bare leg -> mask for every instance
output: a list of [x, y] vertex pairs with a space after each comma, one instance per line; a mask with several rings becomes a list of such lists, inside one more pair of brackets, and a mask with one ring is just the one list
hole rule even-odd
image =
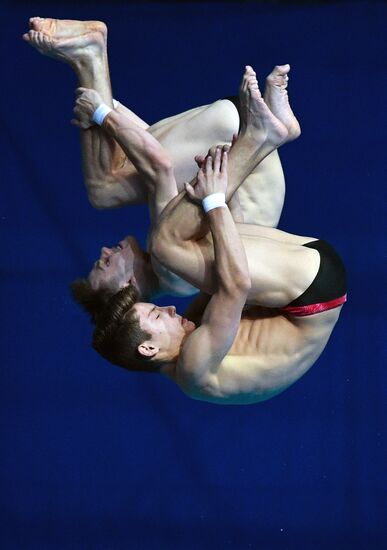
[[[162, 214], [159, 225], [152, 239], [152, 254], [155, 270], [159, 271], [160, 264], [187, 280], [192, 284], [208, 291], [213, 283], [212, 273], [213, 248], [208, 237], [208, 229], [201, 208], [189, 201], [183, 192], [171, 202]], [[248, 175], [255, 169], [258, 164], [287, 139], [288, 133], [286, 128], [271, 112], [265, 103], [259, 91], [255, 75], [251, 68], [247, 66], [242, 82], [240, 97], [243, 115], [241, 122], [241, 134], [229, 153], [228, 173], [229, 177], [226, 199], [228, 201]], [[204, 288], [204, 281], [209, 282], [209, 286]]]
[[[238, 191], [238, 197], [232, 197], [229, 202], [229, 207], [232, 212], [235, 221], [267, 227], [277, 227], [283, 207], [285, 192], [285, 180], [278, 152], [274, 150], [256, 166], [243, 182]], [[289, 65], [276, 66], [266, 79], [266, 84], [264, 96], [265, 102], [277, 119], [281, 121], [288, 131], [286, 142], [298, 138], [301, 132], [299, 124], [290, 106], [287, 91], [290, 69]], [[160, 141], [163, 136], [159, 134], [154, 134]], [[255, 72], [251, 68], [248, 73], [255, 76]], [[184, 179], [188, 181], [188, 174], [184, 174]], [[183, 138], [180, 143], [185, 143]]]
[[[65, 62], [73, 68], [82, 87], [95, 89], [102, 97], [106, 104], [113, 105], [108, 67], [106, 43], [107, 32], [104, 23], [32, 18], [30, 22], [31, 30], [23, 37], [41, 53]], [[239, 118], [233, 106], [226, 101], [218, 101], [211, 105], [195, 109], [160, 122], [148, 129], [171, 153], [177, 181], [181, 183], [187, 179], [191, 179], [196, 171], [194, 156], [198, 151], [208, 147], [215, 142], [226, 142], [231, 140], [232, 135], [238, 128]], [[114, 207], [130, 203], [147, 202], [147, 196], [142, 180], [133, 166], [116, 142], [95, 126], [81, 132], [81, 140], [85, 181], [91, 203], [98, 208]], [[126, 114], [143, 129], [149, 128], [147, 124], [125, 107], [119, 105], [118, 110]]]
[[[62, 21], [52, 19], [32, 18], [30, 22], [31, 30], [22, 37], [41, 53], [69, 64], [75, 73], [81, 86], [95, 89], [107, 105], [113, 106], [107, 54], [107, 26], [100, 22]], [[85, 181], [90, 201], [96, 206], [103, 206], [105, 193], [108, 201], [120, 198], [123, 194], [128, 195], [131, 202], [146, 202], [146, 194], [139, 183], [129, 185], [125, 188], [125, 173], [126, 157], [116, 142], [104, 134], [97, 127], [92, 127], [86, 130], [82, 130], [80, 134], [84, 174]], [[116, 181], [117, 174], [119, 174], [117, 185], [107, 185]], [[129, 171], [135, 173], [134, 167], [129, 167]], [[112, 199], [109, 193], [113, 193]]]
[[[112, 100], [106, 48], [106, 25], [97, 21], [84, 22], [79, 21], [32, 18], [30, 22], [31, 31], [23, 37], [42, 53], [68, 63], [76, 72], [81, 86], [95, 89], [109, 106]], [[211, 144], [230, 142], [232, 134], [237, 131], [239, 120], [235, 107], [225, 99], [211, 105], [197, 108], [154, 124], [149, 130], [169, 152], [175, 171], [175, 176], [180, 191], [183, 182], [191, 179], [197, 170], [193, 159], [195, 153], [206, 151]], [[121, 148], [98, 128], [94, 127], [81, 132], [81, 136], [85, 181], [91, 203], [98, 208], [106, 208], [147, 201], [147, 196], [142, 181], [132, 164], [123, 153]], [[237, 200], [231, 201], [230, 207], [236, 220], [271, 226], [277, 225], [284, 201], [284, 179], [277, 151], [265, 159], [245, 181], [240, 191], [240, 207]], [[131, 111], [120, 104], [118, 110], [130, 116], [133, 121], [145, 130], [149, 126]]]
[[[239, 189], [239, 199], [243, 213], [243, 223], [271, 227], [277, 227], [283, 207], [285, 192], [285, 181], [280, 160], [277, 151], [273, 151], [267, 158], [263, 160], [255, 170], [248, 176]], [[288, 131], [287, 142], [298, 138], [301, 132], [299, 124], [290, 106], [287, 91], [290, 67], [289, 65], [276, 66], [266, 79], [264, 98], [265, 102], [273, 113], [286, 127]]]
[[300, 126], [290, 106], [287, 89], [289, 78], [290, 64], [280, 66], [276, 66], [266, 79], [266, 86], [264, 96], [264, 100], [272, 112], [286, 127], [288, 131], [288, 136], [287, 141], [291, 141], [298, 138], [300, 136], [301, 132]]

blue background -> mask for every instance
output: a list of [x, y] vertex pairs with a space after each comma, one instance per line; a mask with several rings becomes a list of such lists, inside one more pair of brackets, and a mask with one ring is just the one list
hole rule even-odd
[[[1, 548], [7, 549], [313, 549], [382, 548], [385, 535], [383, 456], [383, 418], [385, 283], [384, 279], [386, 154], [386, 3], [372, 1], [310, 4], [197, 3], [193, 4], [7, 3], [3, 5], [1, 34], [2, 72], [0, 112], [2, 164], [1, 239], [1, 497]], [[91, 325], [70, 299], [68, 283], [86, 272], [103, 244], [111, 244], [131, 231], [143, 241], [147, 225], [147, 210], [141, 206], [112, 211], [95, 211], [88, 203], [82, 180], [78, 131], [70, 125], [76, 81], [69, 67], [40, 55], [19, 39], [32, 15], [79, 19], [103, 19], [109, 26], [109, 53], [114, 95], [149, 122], [236, 92], [245, 63], [254, 64], [262, 83], [274, 64], [292, 63], [290, 98], [303, 128], [302, 138], [281, 150], [287, 185], [286, 203], [280, 227], [288, 231], [322, 237], [334, 244], [347, 264], [350, 285], [349, 300], [325, 352], [312, 370], [292, 388], [269, 402], [253, 406], [222, 407], [190, 400], [161, 377], [130, 373], [111, 366], [90, 349]]]

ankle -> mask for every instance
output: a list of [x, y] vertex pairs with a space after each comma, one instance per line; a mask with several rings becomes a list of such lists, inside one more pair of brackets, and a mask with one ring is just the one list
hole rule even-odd
[[97, 57], [86, 54], [78, 57], [70, 62], [71, 67], [72, 67], [76, 74], [80, 84], [82, 87], [95, 88], [91, 83], [100, 78], [104, 73], [106, 65], [102, 57]]

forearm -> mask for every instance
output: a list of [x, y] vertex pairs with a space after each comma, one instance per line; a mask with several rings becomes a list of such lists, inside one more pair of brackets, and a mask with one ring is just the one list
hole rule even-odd
[[116, 172], [120, 171], [125, 165], [127, 161], [126, 156], [122, 149], [115, 140], [97, 126], [93, 126], [86, 130], [81, 130], [81, 135], [83, 151], [83, 167], [86, 181], [99, 181], [112, 178]]
[[[188, 198], [186, 194], [181, 193], [178, 198], [173, 201], [164, 212], [156, 235], [156, 240], [160, 235], [160, 244], [169, 242], [177, 246], [180, 244], [184, 246], [184, 241], [197, 240], [203, 237], [208, 230], [208, 226], [202, 215], [201, 208], [197, 204], [193, 204]], [[231, 199], [232, 204], [228, 206], [236, 213], [238, 222], [242, 221], [241, 211], [234, 208], [239, 205], [235, 195], [238, 188], [250, 173], [268, 153], [270, 148], [266, 147], [262, 148], [258, 147], [256, 141], [251, 139], [248, 135], [243, 135], [238, 139], [229, 152], [228, 170], [228, 184], [226, 192], [226, 201], [228, 204]], [[190, 184], [195, 187], [196, 181], [196, 177]]]
[[121, 103], [117, 101], [115, 104], [115, 110], [129, 117], [136, 125], [145, 130], [149, 129], [149, 125], [137, 115], [127, 107]]
[[152, 135], [136, 124], [122, 111], [115, 110], [110, 112], [103, 122], [103, 128], [111, 138], [117, 141], [126, 155], [133, 164], [141, 176], [152, 181], [156, 179], [159, 172], [171, 168], [171, 162], [168, 153]]
[[246, 179], [258, 166], [276, 147], [265, 141], [262, 145], [258, 145], [256, 140], [247, 134], [242, 133], [238, 138], [231, 148], [229, 153], [228, 172], [228, 185], [226, 193], [226, 202], [228, 203], [238, 189]]
[[99, 127], [94, 126], [86, 130], [81, 130], [81, 139], [84, 180], [91, 204], [97, 208], [111, 208], [130, 204], [147, 202], [147, 195], [135, 168], [128, 160], [119, 144]]
[[251, 283], [246, 255], [238, 232], [228, 207], [219, 207], [208, 211], [207, 216], [213, 240], [214, 252], [214, 270], [220, 287], [229, 290], [241, 289], [247, 293]]

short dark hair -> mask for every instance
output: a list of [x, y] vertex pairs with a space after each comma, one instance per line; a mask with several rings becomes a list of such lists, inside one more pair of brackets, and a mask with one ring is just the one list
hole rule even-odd
[[93, 289], [88, 279], [82, 278], [74, 281], [69, 285], [74, 299], [77, 303], [83, 307], [90, 316], [93, 323], [97, 322], [99, 316], [111, 299], [118, 291], [105, 288]]
[[139, 301], [139, 295], [137, 290], [132, 284], [125, 287], [112, 296], [97, 317], [96, 327], [94, 331], [92, 344], [95, 350], [106, 359], [112, 363], [129, 370], [152, 372], [157, 372], [160, 362], [142, 355], [138, 352], [138, 346], [147, 340], [151, 338], [152, 335], [141, 329], [138, 319], [133, 308], [134, 304]]

